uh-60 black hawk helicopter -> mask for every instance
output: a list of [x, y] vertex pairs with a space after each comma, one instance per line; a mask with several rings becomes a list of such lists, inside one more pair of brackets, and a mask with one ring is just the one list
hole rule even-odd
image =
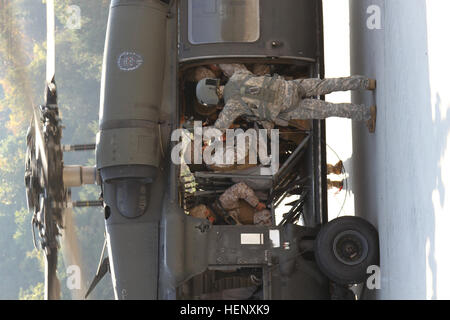
[[[280, 169], [276, 172], [257, 170], [209, 170], [203, 165], [185, 166], [172, 163], [170, 156], [176, 142], [171, 141], [171, 132], [192, 120], [207, 122], [216, 118], [220, 109], [205, 108], [195, 100], [195, 75], [197, 68], [225, 63], [238, 63], [248, 66], [265, 65], [271, 73], [292, 79], [324, 76], [322, 5], [321, 0], [249, 0], [245, 1], [219, 0], [160, 1], [156, 0], [111, 0], [105, 48], [101, 90], [100, 121], [96, 144], [65, 147], [61, 145], [62, 130], [58, 112], [54, 62], [54, 22], [53, 1], [48, 0], [48, 48], [46, 97], [44, 105], [34, 108], [34, 116], [27, 139], [26, 181], [28, 200], [46, 257], [46, 299], [60, 299], [59, 283], [56, 274], [58, 239], [61, 232], [63, 245], [73, 231], [70, 209], [75, 206], [102, 205], [105, 213], [107, 258], [102, 258], [89, 293], [107, 271], [111, 272], [116, 299], [206, 299], [231, 297], [233, 290], [253, 288], [247, 299], [328, 299], [341, 289], [341, 298], [349, 295], [348, 285], [365, 282], [368, 266], [378, 264], [378, 235], [373, 226], [358, 217], [343, 217], [327, 222], [327, 196], [325, 122], [320, 120], [296, 122], [280, 129]], [[268, 226], [216, 223], [187, 214], [195, 205], [211, 203], [237, 181], [257, 181], [258, 195], [271, 211], [273, 224]], [[96, 167], [63, 166], [63, 151], [96, 149]], [[100, 199], [90, 203], [71, 203], [70, 187], [96, 183], [99, 187]], [[292, 197], [291, 209], [275, 225], [275, 211], [287, 197]], [[67, 259], [76, 265], [77, 245], [66, 245]], [[237, 119], [242, 128], [258, 128], [258, 123], [247, 119]]]

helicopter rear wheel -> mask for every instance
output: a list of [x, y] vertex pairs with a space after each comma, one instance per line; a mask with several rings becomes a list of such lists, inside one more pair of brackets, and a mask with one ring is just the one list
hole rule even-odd
[[379, 265], [379, 247], [378, 232], [370, 223], [363, 219], [358, 217], [342, 217], [331, 221], [322, 228], [317, 236], [315, 243], [315, 256], [317, 264], [323, 273], [331, 280], [336, 283], [344, 285], [362, 283], [368, 278], [367, 269], [370, 265]]

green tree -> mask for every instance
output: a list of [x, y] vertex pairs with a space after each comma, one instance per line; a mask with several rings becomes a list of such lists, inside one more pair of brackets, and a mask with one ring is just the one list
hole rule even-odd
[[[0, 0], [0, 83], [3, 92], [0, 96], [0, 299], [43, 299], [43, 264], [42, 253], [34, 249], [30, 224], [31, 215], [26, 208], [26, 202], [24, 186], [24, 162], [26, 130], [31, 117], [31, 105], [36, 105], [43, 102], [42, 92], [44, 88], [46, 53], [46, 36], [45, 4], [34, 0]], [[59, 105], [64, 126], [63, 144], [90, 143], [94, 141], [97, 129], [101, 68], [109, 2], [105, 0], [91, 1], [81, 1], [57, 0], [56, 5], [56, 80], [58, 88]], [[80, 241], [87, 279], [91, 280], [96, 270], [104, 236], [104, 224], [102, 211], [98, 209], [76, 209], [75, 216], [78, 237]], [[65, 164], [87, 164], [94, 165], [95, 161], [93, 153], [85, 153], [65, 154]], [[66, 27], [69, 16], [67, 9], [70, 5], [77, 5], [81, 10], [81, 29], [73, 29]], [[75, 188], [72, 193], [74, 199], [97, 199], [99, 195], [99, 187], [92, 186], [83, 188]], [[104, 299], [113, 298], [110, 277], [106, 277], [94, 293], [94, 297]], [[70, 299], [70, 293], [64, 285], [66, 277], [64, 264], [60, 258], [59, 271], [63, 292], [63, 298]]]

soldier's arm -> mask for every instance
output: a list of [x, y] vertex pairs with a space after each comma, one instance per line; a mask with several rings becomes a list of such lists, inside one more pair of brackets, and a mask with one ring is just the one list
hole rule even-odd
[[246, 113], [246, 107], [239, 101], [234, 99], [230, 99], [226, 104], [224, 108], [219, 115], [219, 116], [214, 125], [214, 127], [218, 129], [223, 131], [229, 128], [238, 117]]
[[243, 182], [240, 182], [232, 187], [232, 190], [231, 190], [236, 198], [244, 200], [248, 203], [253, 207], [255, 207], [259, 204], [259, 200], [255, 193], [248, 185]]
[[236, 72], [250, 74], [252, 73], [242, 64], [219, 64], [219, 66], [222, 70], [225, 75], [229, 78]]

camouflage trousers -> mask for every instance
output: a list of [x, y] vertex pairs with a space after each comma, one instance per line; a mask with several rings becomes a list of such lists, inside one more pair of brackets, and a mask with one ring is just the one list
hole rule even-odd
[[351, 103], [343, 103], [337, 104], [315, 99], [303, 99], [298, 106], [298, 107], [291, 111], [282, 113], [279, 117], [283, 120], [300, 119], [325, 119], [331, 117], [349, 118], [358, 121], [365, 121], [370, 119], [371, 115], [369, 106], [353, 104]]
[[300, 79], [291, 81], [298, 86], [304, 97], [297, 106], [293, 106], [280, 113], [280, 118], [285, 120], [296, 119], [324, 119], [330, 117], [336, 117], [349, 118], [358, 121], [364, 121], [370, 119], [370, 107], [368, 106], [349, 103], [340, 103], [336, 104], [317, 99], [310, 98], [335, 92], [342, 91], [367, 89], [369, 84], [369, 79], [363, 76], [351, 76], [351, 77], [328, 79]]
[[345, 77], [341, 78], [319, 79], [314, 78], [302, 79], [293, 80], [292, 82], [299, 86], [303, 89], [304, 97], [314, 97], [328, 94], [334, 92], [340, 91], [359, 90], [366, 90], [369, 85], [369, 80], [367, 77], [355, 75], [356, 76]]

